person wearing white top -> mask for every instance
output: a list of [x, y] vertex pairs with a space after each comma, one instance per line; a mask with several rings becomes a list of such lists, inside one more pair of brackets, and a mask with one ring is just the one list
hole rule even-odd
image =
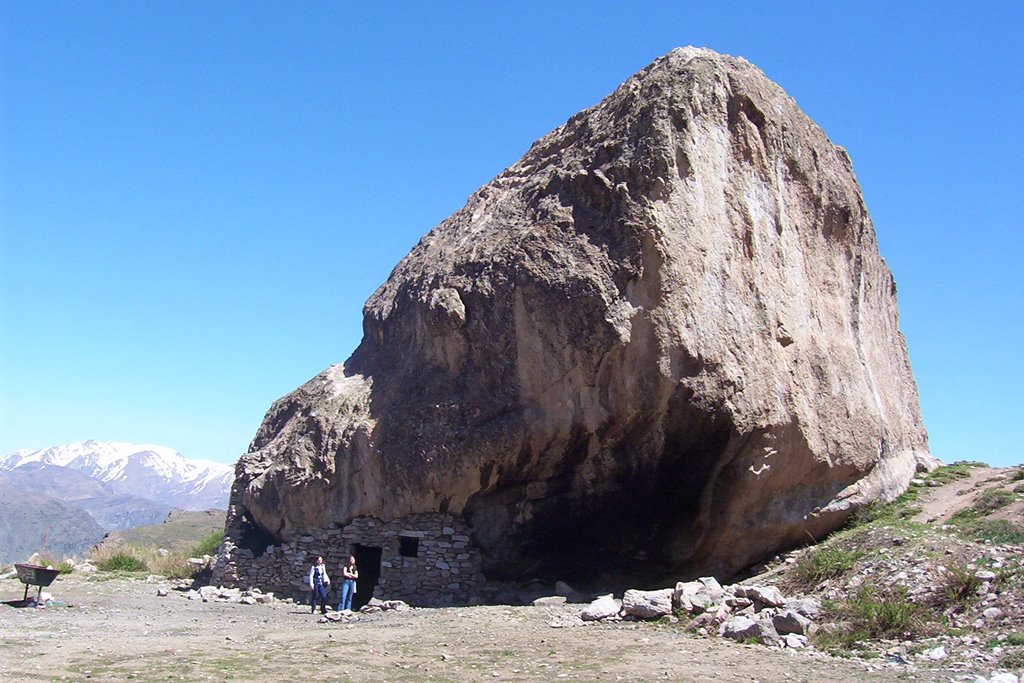
[[326, 607], [327, 595], [330, 584], [330, 580], [322, 557], [318, 556], [316, 559], [315, 564], [310, 567], [308, 578], [308, 583], [312, 592], [310, 603], [311, 607], [311, 614], [315, 612], [317, 600], [320, 603], [321, 613], [326, 614]]

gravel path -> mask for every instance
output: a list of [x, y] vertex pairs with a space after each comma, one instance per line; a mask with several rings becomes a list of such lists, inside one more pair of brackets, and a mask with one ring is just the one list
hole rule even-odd
[[[946, 523], [957, 512], [972, 505], [983, 491], [994, 488], [1010, 490], [1021, 482], [1013, 478], [1020, 470], [1020, 466], [1009, 468], [998, 468], [980, 467], [972, 469], [968, 477], [951, 482], [944, 486], [926, 489], [921, 498], [921, 512], [914, 517], [914, 521], [925, 523]], [[992, 517], [1019, 521], [1023, 518], [1024, 504], [1014, 503]]]

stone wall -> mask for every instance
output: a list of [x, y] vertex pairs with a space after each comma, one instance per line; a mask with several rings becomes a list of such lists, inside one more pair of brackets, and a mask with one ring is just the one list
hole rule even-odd
[[[401, 599], [412, 605], [429, 606], [468, 604], [481, 601], [486, 582], [480, 570], [480, 552], [471, 545], [470, 530], [460, 518], [450, 514], [433, 513], [412, 515], [388, 522], [368, 517], [357, 518], [344, 527], [318, 530], [289, 542], [268, 546], [258, 557], [254, 550], [236, 545], [240, 538], [240, 526], [229, 525], [213, 577], [214, 583], [227, 586], [258, 587], [262, 590], [298, 597], [308, 596], [307, 577], [309, 568], [318, 555], [323, 557], [332, 581], [331, 601], [336, 602], [341, 580], [341, 568], [350, 554], [358, 554], [355, 546], [380, 550], [380, 575], [372, 596], [382, 599]], [[360, 593], [369, 588], [367, 584], [375, 570], [364, 559], [360, 566]], [[406, 552], [412, 556], [402, 555], [403, 538]]]

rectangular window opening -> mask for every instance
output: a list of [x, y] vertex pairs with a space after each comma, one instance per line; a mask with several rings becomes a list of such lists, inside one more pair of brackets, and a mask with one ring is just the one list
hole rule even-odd
[[399, 536], [399, 552], [400, 556], [416, 558], [418, 556], [419, 538], [410, 536]]

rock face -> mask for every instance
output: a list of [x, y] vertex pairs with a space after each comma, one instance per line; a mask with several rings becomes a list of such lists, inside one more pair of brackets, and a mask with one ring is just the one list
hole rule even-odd
[[464, 519], [490, 578], [545, 576], [585, 581], [603, 573], [630, 576], [728, 575], [780, 548], [832, 531], [859, 505], [902, 492], [915, 469], [930, 462], [914, 381], [898, 323], [895, 284], [882, 258], [849, 158], [780, 89], [747, 61], [686, 47], [658, 59], [603, 100], [535, 143], [523, 158], [470, 197], [467, 204], [424, 237], [365, 304], [363, 342], [344, 364], [331, 367], [273, 405], [237, 469], [228, 521], [229, 546], [254, 550], [364, 518], [394, 520], [418, 513], [444, 513]]

